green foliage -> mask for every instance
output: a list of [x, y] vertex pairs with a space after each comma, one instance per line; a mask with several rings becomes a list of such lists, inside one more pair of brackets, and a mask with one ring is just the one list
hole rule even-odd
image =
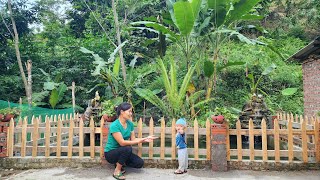
[[18, 108], [14, 107], [13, 108], [9, 107], [8, 108], [0, 109], [0, 114], [6, 115], [7, 114], [13, 114], [11, 115], [19, 116], [21, 112], [22, 111]]

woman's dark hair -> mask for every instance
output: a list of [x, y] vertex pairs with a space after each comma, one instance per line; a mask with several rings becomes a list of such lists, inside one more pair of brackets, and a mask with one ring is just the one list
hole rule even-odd
[[133, 107], [132, 106], [132, 105], [126, 102], [121, 103], [118, 107], [117, 105], [116, 110], [117, 116], [119, 116], [121, 112], [122, 111], [120, 110], [125, 111]]

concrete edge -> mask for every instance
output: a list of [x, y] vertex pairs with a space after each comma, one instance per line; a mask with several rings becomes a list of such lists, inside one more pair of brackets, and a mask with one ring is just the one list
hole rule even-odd
[[[62, 157], [60, 158], [52, 157], [47, 158], [43, 157], [32, 158], [32, 157], [16, 157], [12, 158], [0, 158], [0, 168], [7, 169], [40, 169], [56, 167], [66, 167], [79, 168], [81, 167], [88, 168], [96, 166], [100, 166], [107, 165], [111, 168], [110, 164], [103, 160], [99, 157], [93, 158], [88, 157], [80, 158], [74, 158]], [[266, 170], [273, 171], [281, 171], [285, 170], [289, 171], [306, 170], [320, 170], [320, 163], [308, 163], [296, 162], [292, 163], [286, 162], [279, 162], [277, 163], [273, 162], [253, 161], [255, 162], [245, 161], [228, 161], [228, 170], [249, 170], [262, 171]], [[145, 157], [144, 162], [145, 162], [144, 167], [149, 168], [170, 169], [174, 169], [178, 167], [178, 161], [167, 158], [168, 159], [153, 158], [155, 159], [146, 159]], [[211, 161], [203, 159], [199, 160], [189, 159], [189, 169], [212, 169]]]

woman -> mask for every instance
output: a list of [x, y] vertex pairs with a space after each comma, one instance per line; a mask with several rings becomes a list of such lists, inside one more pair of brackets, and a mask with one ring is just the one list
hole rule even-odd
[[150, 142], [157, 138], [153, 136], [149, 136], [145, 138], [136, 138], [134, 131], [134, 126], [131, 120], [132, 118], [132, 108], [131, 104], [124, 102], [117, 107], [116, 112], [117, 110], [118, 119], [111, 123], [108, 136], [108, 141], [105, 147], [105, 157], [108, 162], [116, 165], [113, 175], [114, 178], [119, 179], [125, 179], [123, 167], [124, 165], [135, 168], [143, 168], [144, 161], [137, 155], [132, 153], [132, 147], [130, 146], [137, 144], [145, 142]]

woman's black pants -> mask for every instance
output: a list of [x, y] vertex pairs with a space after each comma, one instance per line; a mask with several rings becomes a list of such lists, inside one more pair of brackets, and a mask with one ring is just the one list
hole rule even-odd
[[112, 164], [116, 164], [117, 162], [122, 165], [124, 165], [135, 168], [142, 168], [144, 164], [144, 161], [138, 156], [132, 152], [132, 147], [130, 146], [120, 146], [119, 148], [112, 150], [108, 152], [105, 152], [105, 158], [108, 162]]

